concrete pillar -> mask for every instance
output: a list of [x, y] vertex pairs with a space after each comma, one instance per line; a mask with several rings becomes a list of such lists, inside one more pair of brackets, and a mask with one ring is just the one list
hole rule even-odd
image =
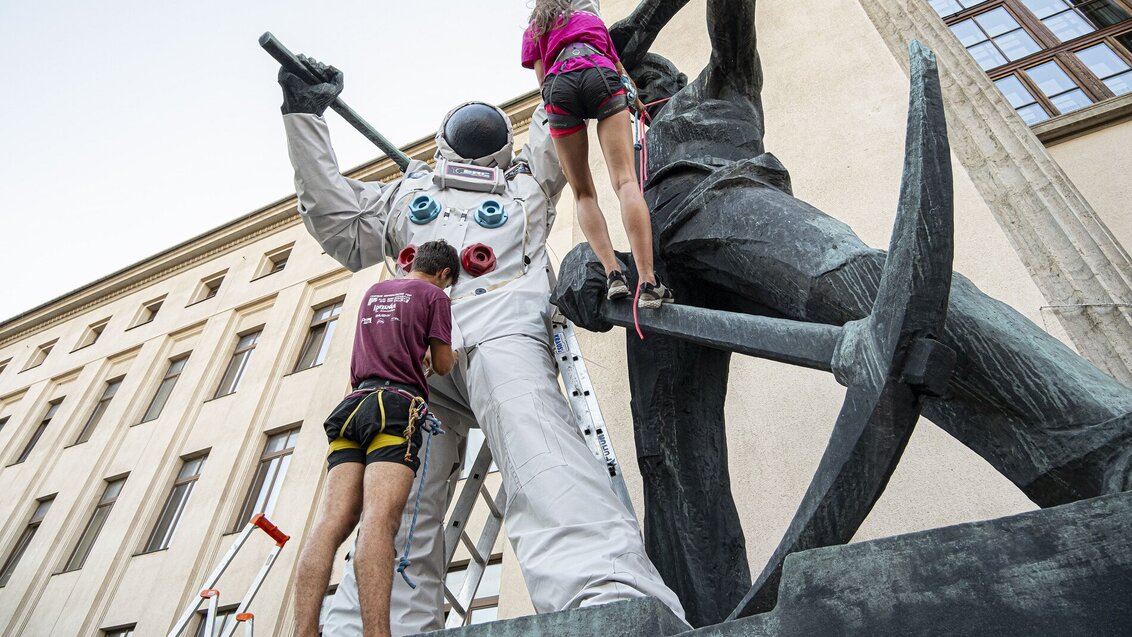
[[951, 148], [968, 173], [1047, 301], [1042, 314], [1058, 320], [1078, 352], [1125, 384], [1132, 387], [1132, 260], [1068, 177], [925, 0], [858, 0], [898, 62], [907, 70], [907, 42], [916, 38], [934, 50], [937, 55], [948, 121]]

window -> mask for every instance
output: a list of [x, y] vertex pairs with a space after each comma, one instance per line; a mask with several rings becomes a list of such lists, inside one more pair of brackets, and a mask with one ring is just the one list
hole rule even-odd
[[103, 393], [76, 440], [75, 444], [83, 443], [89, 440], [95, 428], [108, 407], [111, 400], [114, 396], [121, 384], [124, 377], [108, 380]]
[[282, 271], [285, 267], [289, 259], [293, 245], [291, 244], [275, 250], [264, 255], [264, 259], [255, 278], [259, 278]]
[[207, 453], [185, 460], [178, 474], [160, 515], [142, 552], [151, 552], [167, 548], [177, 527], [179, 520], [207, 458]]
[[276, 502], [289, 465], [299, 432], [299, 428], [295, 427], [269, 436], [260, 459], [250, 488], [240, 512], [234, 524], [233, 531], [239, 531], [257, 512], [270, 516]]
[[107, 637], [134, 637], [135, 624], [130, 625], [117, 627], [102, 630], [103, 634]]
[[0, 419], [0, 431], [1, 433], [3, 429], [7, 423], [10, 417], [11, 416], [5, 416], [1, 418]]
[[[482, 429], [478, 428], [470, 428], [465, 439], [465, 446], [459, 479], [466, 479], [471, 475], [472, 467], [480, 451], [480, 449], [486, 442]], [[499, 470], [493, 458], [488, 470], [488, 473], [498, 472]]]
[[27, 525], [17, 540], [0, 570], [0, 588], [6, 585], [27, 548], [30, 544], [47, 513], [54, 499], [54, 495], [37, 500], [37, 505]]
[[234, 624], [237, 606], [229, 606], [231, 607], [218, 608], [214, 623], [214, 628], [211, 636], [207, 636], [205, 631], [206, 625], [206, 610], [198, 611], [200, 621], [197, 629], [195, 633], [196, 637], [218, 637]]
[[41, 345], [36, 349], [28, 363], [21, 371], [25, 371], [39, 366], [43, 363], [54, 347], [58, 339], [56, 339]]
[[95, 509], [71, 555], [64, 566], [63, 572], [67, 572], [81, 569], [87, 558], [93, 545], [102, 529], [124, 484], [126, 478], [122, 477], [108, 482], [106, 487], [97, 504]]
[[332, 304], [316, 308], [309, 332], [294, 371], [298, 372], [322, 364], [325, 359], [337, 321], [342, 309], [343, 301], [338, 301]]
[[255, 331], [241, 336], [238, 341], [232, 357], [213, 398], [218, 398], [235, 392], [241, 380], [262, 329], [256, 329]]
[[28, 457], [35, 446], [42, 436], [47, 427], [56, 413], [63, 398], [58, 398], [48, 403], [48, 407], [46, 413], [22, 451], [13, 464], [18, 464], [24, 462]]
[[[494, 554], [486, 566], [473, 600], [469, 607], [471, 617], [465, 618], [464, 625], [487, 623], [497, 619], [502, 565], [502, 554]], [[445, 586], [454, 595], [458, 595], [463, 584], [467, 572], [468, 562], [464, 561], [451, 565], [445, 576]], [[445, 608], [445, 616], [451, 611], [451, 605], [446, 603]]]
[[1132, 91], [1132, 2], [1125, 0], [930, 0], [931, 4], [1028, 125], [1032, 125]]
[[110, 319], [108, 318], [102, 320], [87, 327], [83, 335], [80, 339], [75, 348], [77, 350], [94, 344], [98, 339], [105, 329]]
[[163, 304], [165, 296], [147, 302], [143, 304], [137, 320], [134, 324], [134, 327], [149, 323], [155, 319]]
[[189, 357], [189, 353], [170, 359], [170, 364], [149, 406], [140, 422], [144, 423], [158, 418], [170, 395]]
[[214, 298], [218, 293], [226, 274], [227, 270], [213, 275], [202, 280], [194, 296], [191, 304]]
[[0, 361], [0, 373], [1, 375], [11, 361], [11, 357], [2, 361]]

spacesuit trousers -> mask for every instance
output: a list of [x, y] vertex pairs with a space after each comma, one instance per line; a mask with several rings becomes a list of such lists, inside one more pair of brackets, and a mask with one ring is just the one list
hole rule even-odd
[[[559, 388], [554, 360], [546, 343], [530, 336], [513, 335], [487, 341], [472, 349], [450, 377], [430, 386], [432, 407], [455, 418], [474, 416], [482, 429], [505, 485], [504, 522], [536, 611], [543, 613], [649, 596], [657, 598], [683, 619], [683, 609], [645, 554], [638, 522], [614, 494], [606, 468], [590, 451], [572, 419], [569, 407]], [[419, 585], [413, 592], [397, 577], [391, 604], [393, 634], [404, 635], [441, 627], [443, 556], [442, 517], [449, 499], [448, 472], [435, 470], [455, 457], [456, 445], [444, 435], [434, 438], [429, 474], [425, 477], [421, 514], [415, 534], [410, 575]], [[336, 637], [362, 635], [356, 583], [351, 565], [339, 586], [328, 615], [324, 633]], [[404, 514], [396, 546], [402, 547], [412, 509]], [[465, 400], [466, 413], [446, 408]], [[412, 507], [417, 484], [407, 506]]]

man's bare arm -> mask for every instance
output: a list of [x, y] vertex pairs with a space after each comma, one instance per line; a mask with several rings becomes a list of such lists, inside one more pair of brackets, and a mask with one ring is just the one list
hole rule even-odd
[[434, 338], [430, 340], [430, 347], [431, 371], [442, 376], [447, 375], [453, 368], [456, 361], [456, 357], [451, 345]]

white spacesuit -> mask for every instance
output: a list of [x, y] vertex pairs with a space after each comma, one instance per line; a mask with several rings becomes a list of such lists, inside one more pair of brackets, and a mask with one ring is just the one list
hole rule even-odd
[[[414, 590], [395, 577], [390, 617], [395, 635], [442, 628], [443, 586], [443, 517], [451, 493], [450, 480], [457, 471], [459, 437], [477, 422], [483, 431], [506, 487], [505, 525], [536, 610], [541, 613], [653, 595], [683, 618], [681, 605], [646, 556], [637, 521], [613, 493], [605, 467], [592, 455], [571, 418], [568, 404], [560, 392], [549, 342], [549, 299], [551, 268], [545, 244], [555, 216], [554, 202], [565, 183], [548, 134], [546, 114], [541, 106], [533, 113], [529, 142], [514, 159], [510, 121], [498, 108], [471, 102], [450, 111], [437, 134], [437, 167], [413, 160], [402, 178], [388, 184], [361, 182], [341, 176], [323, 117], [305, 112], [283, 115], [301, 212], [306, 227], [329, 254], [354, 271], [382, 263], [387, 255], [404, 263], [411, 259], [413, 246], [442, 237], [460, 251], [465, 270], [452, 290], [453, 346], [462, 353], [451, 375], [430, 380], [430, 406], [451, 433], [434, 437], [425, 485], [416, 480], [396, 546], [403, 547], [417, 488], [422, 490], [420, 517], [416, 526], [409, 572], [419, 587]], [[351, 565], [331, 604], [325, 634], [336, 636], [362, 635], [356, 583]], [[484, 139], [507, 140], [491, 150], [461, 157]]]

